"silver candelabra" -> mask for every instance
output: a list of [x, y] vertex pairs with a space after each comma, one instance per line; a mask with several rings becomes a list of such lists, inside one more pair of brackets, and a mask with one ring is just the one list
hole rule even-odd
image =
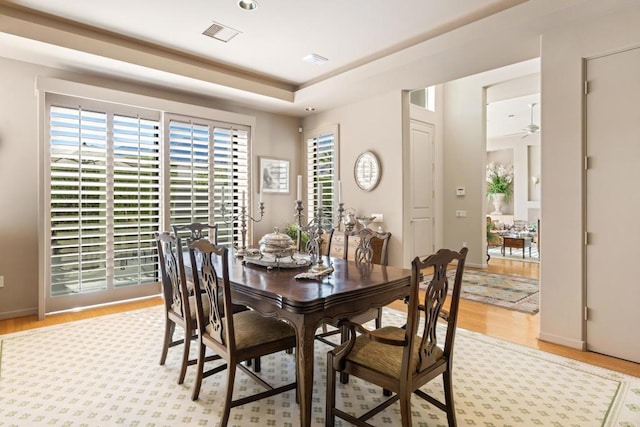
[[[302, 251], [302, 233], [306, 232], [309, 238], [306, 246], [303, 250], [311, 256], [311, 261], [314, 265], [311, 271], [318, 272], [326, 270], [321, 252], [323, 240], [322, 236], [325, 232], [324, 225], [325, 220], [321, 203], [319, 203], [312, 219], [307, 223], [303, 225], [303, 213], [304, 209], [302, 200], [297, 200], [295, 208], [298, 228], [297, 237], [297, 248]], [[344, 211], [343, 203], [341, 201], [338, 208], [338, 223], [340, 224], [342, 220]]]
[[[247, 207], [245, 203], [245, 194], [243, 191], [243, 202], [240, 207], [240, 211], [237, 215], [233, 215], [233, 207], [230, 211], [230, 216], [229, 220], [223, 220], [226, 224], [230, 224], [240, 220], [242, 246], [236, 250], [235, 255], [238, 257], [243, 257], [247, 255], [247, 246], [246, 242], [247, 238], [247, 222], [251, 221], [256, 223], [261, 221], [264, 216], [264, 204], [261, 200], [259, 203], [259, 217], [257, 218], [252, 217], [247, 211]], [[221, 203], [221, 214], [224, 219], [227, 216], [228, 212], [224, 199], [224, 193], [223, 196], [223, 200]]]

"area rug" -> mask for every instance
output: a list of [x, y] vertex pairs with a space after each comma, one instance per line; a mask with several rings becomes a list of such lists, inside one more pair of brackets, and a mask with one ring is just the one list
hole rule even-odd
[[[9, 335], [2, 337], [0, 384], [0, 426], [174, 426], [187, 425], [214, 426], [219, 424], [226, 372], [204, 379], [200, 399], [194, 403], [190, 397], [195, 373], [190, 366], [184, 385], [177, 385], [180, 349], [171, 349], [165, 366], [158, 365], [162, 336], [162, 306], [91, 319]], [[457, 332], [454, 371], [454, 389], [458, 424], [462, 426], [640, 426], [640, 379], [463, 330]], [[231, 409], [230, 426], [299, 426], [299, 412], [295, 400], [295, 391]], [[379, 388], [352, 377], [348, 385], [339, 385], [337, 396], [340, 406], [360, 413], [384, 397]], [[330, 347], [317, 341], [315, 349], [315, 378], [312, 426], [324, 426], [326, 354]], [[290, 381], [295, 374], [294, 355], [279, 353], [262, 359], [262, 375], [276, 382]], [[414, 426], [446, 426], [446, 415], [418, 398], [412, 400]], [[261, 389], [252, 379], [239, 370], [233, 397], [240, 397]], [[372, 419], [374, 425], [401, 425], [398, 404], [394, 404]], [[405, 314], [385, 308], [383, 324], [401, 325], [406, 321]], [[435, 380], [423, 388], [442, 398], [442, 383]]]
[[[495, 258], [506, 259], [515, 261], [519, 261], [539, 263], [540, 261], [540, 255], [536, 244], [532, 242], [531, 252], [531, 256], [529, 253], [529, 249], [526, 249], [524, 259], [522, 253], [522, 249], [512, 248], [511, 251], [507, 248], [505, 249], [505, 253], [503, 256], [501, 247], [489, 247], [488, 252], [490, 258]], [[491, 264], [491, 260], [489, 258], [489, 264]]]
[[[497, 274], [469, 268], [466, 268], [463, 275], [462, 298], [483, 303], [494, 305], [512, 310], [533, 314], [539, 312], [539, 283], [537, 279], [532, 279], [518, 276]], [[449, 274], [452, 278], [455, 274], [455, 270], [451, 270]]]

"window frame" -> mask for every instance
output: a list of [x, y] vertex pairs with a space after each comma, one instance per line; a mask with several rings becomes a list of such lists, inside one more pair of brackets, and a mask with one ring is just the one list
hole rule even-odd
[[[246, 186], [250, 204], [251, 187], [252, 139], [256, 118], [252, 116], [224, 111], [160, 98], [53, 78], [39, 77], [36, 80], [36, 91], [39, 117], [38, 136], [39, 157], [38, 180], [38, 237], [39, 247], [38, 251], [39, 277], [38, 292], [39, 296], [38, 307], [38, 317], [43, 320], [45, 314], [69, 308], [60, 296], [54, 301], [47, 297], [50, 293], [51, 260], [49, 255], [51, 250], [50, 233], [51, 216], [49, 207], [51, 202], [49, 191], [50, 186], [49, 121], [47, 106], [50, 99], [67, 98], [79, 98], [83, 108], [93, 108], [97, 105], [114, 104], [118, 106], [118, 114], [133, 115], [142, 110], [153, 112], [160, 118], [161, 162], [164, 162], [163, 154], [166, 150], [165, 145], [164, 127], [165, 115], [173, 114], [181, 116], [215, 118], [214, 122], [227, 124], [231, 123], [250, 128], [248, 140]], [[125, 286], [125, 289], [135, 288], [137, 292], [123, 292], [115, 298], [105, 297], [103, 291], [90, 294], [93, 298], [84, 298], [76, 295], [72, 306], [100, 304], [148, 295], [158, 295], [160, 290], [159, 283], [155, 282], [149, 285]], [[166, 179], [168, 175], [161, 164], [160, 221], [159, 230], [169, 230], [169, 225]], [[138, 292], [144, 288], [142, 295]], [[76, 100], [75, 105], [80, 101]]]
[[[323, 215], [326, 223], [322, 225], [329, 229], [336, 225], [338, 204], [338, 187], [340, 179], [340, 145], [339, 124], [330, 124], [303, 133], [303, 147], [302, 149], [305, 172], [305, 179], [303, 187], [303, 199], [307, 202], [302, 206], [306, 206], [306, 222], [310, 221], [314, 216], [317, 208], [318, 196], [318, 185], [320, 180], [316, 178], [316, 171], [320, 169], [316, 159], [309, 159], [309, 148], [310, 140], [316, 140], [316, 144], [319, 138], [324, 138], [329, 135], [333, 135], [333, 159], [331, 167], [332, 173], [331, 185], [328, 193], [324, 185], [322, 189], [323, 196], [322, 200], [323, 208]], [[326, 200], [327, 192], [330, 197], [331, 202], [327, 205]], [[309, 167], [312, 163], [314, 166], [314, 171]]]

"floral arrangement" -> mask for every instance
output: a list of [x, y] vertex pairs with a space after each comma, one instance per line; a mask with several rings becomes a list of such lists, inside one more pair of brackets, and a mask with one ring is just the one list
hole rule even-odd
[[513, 166], [505, 167], [504, 165], [491, 162], [487, 164], [486, 172], [487, 190], [488, 198], [493, 194], [501, 193], [505, 194], [505, 200], [508, 201], [512, 194], [513, 174]]

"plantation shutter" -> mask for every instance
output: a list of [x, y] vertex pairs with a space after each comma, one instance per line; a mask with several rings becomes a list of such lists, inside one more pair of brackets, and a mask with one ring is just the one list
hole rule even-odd
[[159, 226], [160, 206], [159, 121], [116, 115], [102, 111], [93, 111], [79, 107], [51, 106], [49, 110], [50, 228], [50, 296], [64, 296], [105, 290], [113, 286], [119, 287], [158, 281], [157, 264], [153, 237]]
[[[240, 220], [236, 218], [240, 210], [240, 204], [244, 193], [246, 203], [248, 204], [249, 146], [250, 128], [201, 120], [196, 124], [189, 121], [169, 119], [170, 225], [187, 224], [194, 222], [218, 224], [218, 244], [230, 245], [240, 241]], [[224, 212], [222, 207], [224, 195]]]
[[51, 253], [50, 294], [55, 296], [106, 289], [107, 285], [107, 123], [107, 113], [51, 106], [50, 113], [50, 248]]
[[336, 136], [337, 132], [330, 131], [317, 134], [307, 138], [306, 143], [307, 181], [307, 219], [310, 221], [313, 217], [318, 207], [319, 200], [320, 200], [324, 218], [330, 226], [333, 226], [333, 221], [332, 214], [336, 200], [337, 164], [337, 151]]
[[189, 224], [195, 222], [210, 224], [213, 220], [210, 208], [210, 195], [209, 188], [213, 182], [209, 167], [210, 149], [210, 137], [209, 126], [175, 120], [170, 120], [169, 125], [169, 140], [170, 206], [170, 221], [171, 225]]
[[124, 286], [142, 282], [151, 282], [157, 280], [157, 261], [155, 240], [155, 232], [159, 231], [160, 219], [160, 143], [159, 122], [155, 120], [148, 120], [138, 117], [129, 117], [115, 115], [113, 129], [113, 236], [114, 286]]
[[[241, 212], [241, 202], [244, 198], [248, 210], [249, 160], [249, 128], [232, 126], [233, 125], [214, 124], [213, 129], [214, 140], [213, 161], [213, 169], [215, 173], [214, 181], [215, 199], [219, 201], [216, 205], [216, 221], [219, 225], [219, 243], [241, 243], [240, 227], [240, 219], [232, 220], [231, 211], [234, 218]], [[225, 213], [220, 209], [223, 190], [225, 194]]]

